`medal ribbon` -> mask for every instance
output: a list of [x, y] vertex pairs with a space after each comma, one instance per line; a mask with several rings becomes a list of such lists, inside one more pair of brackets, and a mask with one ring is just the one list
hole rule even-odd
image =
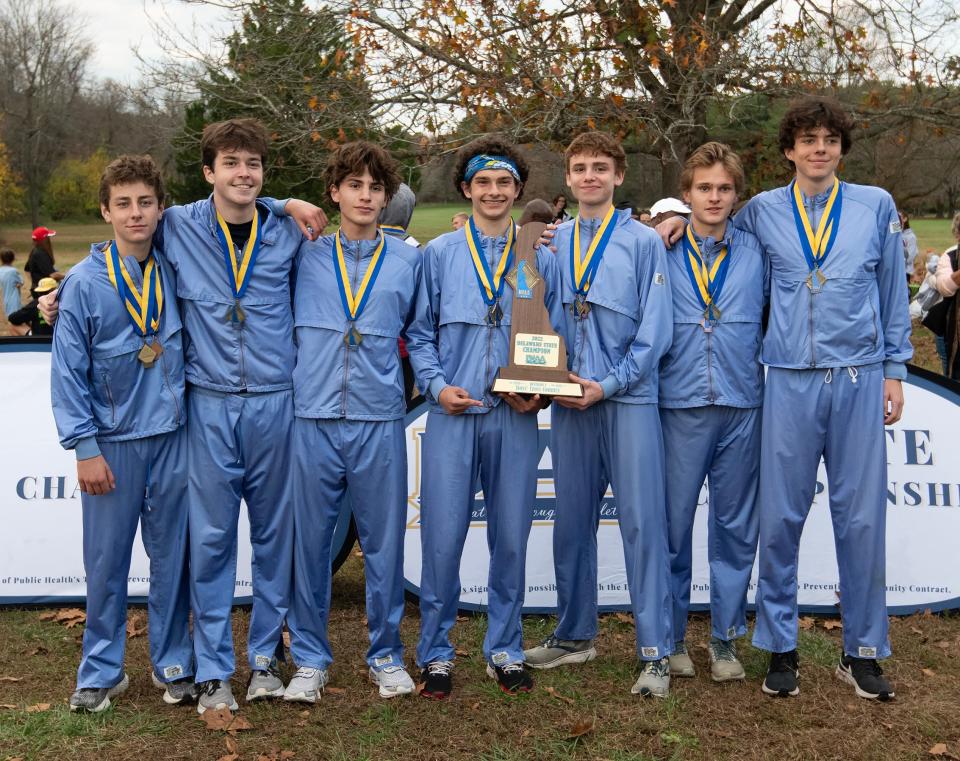
[[795, 181], [792, 184], [791, 200], [796, 226], [808, 268], [811, 272], [823, 266], [836, 238], [842, 206], [842, 191], [840, 181], [835, 177], [834, 184], [816, 232], [814, 233], [803, 202], [803, 196]]
[[141, 337], [145, 338], [158, 332], [163, 306], [162, 287], [159, 268], [151, 251], [144, 271], [142, 290], [138, 290], [122, 261], [115, 242], [111, 241], [105, 252], [108, 276], [121, 298], [131, 321]]
[[589, 290], [615, 226], [615, 209], [612, 205], [601, 222], [600, 226], [589, 247], [585, 257], [581, 258], [580, 231], [580, 218], [579, 213], [575, 219], [570, 251], [571, 269], [574, 279], [576, 293], [581, 296], [586, 296]]
[[406, 231], [404, 227], [397, 225], [380, 225], [380, 229], [384, 232], [388, 234], [400, 237], [406, 235]]
[[217, 236], [221, 244], [227, 270], [227, 274], [235, 299], [239, 300], [243, 296], [251, 278], [259, 251], [261, 235], [259, 213], [255, 206], [250, 235], [246, 243], [239, 262], [236, 257], [236, 248], [233, 243], [229, 228], [218, 210], [217, 213]]
[[383, 256], [387, 249], [385, 236], [381, 233], [380, 240], [373, 253], [372, 258], [360, 283], [355, 297], [352, 292], [343, 249], [341, 241], [341, 233], [338, 229], [335, 241], [334, 256], [335, 272], [342, 305], [346, 316], [349, 321], [354, 321], [359, 318], [365, 307], [383, 262]]
[[709, 313], [720, 297], [730, 264], [729, 248], [724, 246], [714, 261], [713, 266], [709, 267], [697, 243], [692, 231], [692, 226], [688, 225], [684, 239], [684, 249], [685, 255], [683, 259], [687, 273], [694, 291], [704, 310], [705, 316]]
[[492, 273], [485, 257], [480, 254], [479, 235], [474, 222], [473, 216], [471, 216], [466, 227], [466, 238], [473, 262], [475, 272], [484, 302], [489, 306], [494, 305], [500, 297], [504, 288], [505, 276], [509, 270], [513, 260], [516, 232], [515, 224], [511, 220], [503, 253], [497, 266], [496, 273]]

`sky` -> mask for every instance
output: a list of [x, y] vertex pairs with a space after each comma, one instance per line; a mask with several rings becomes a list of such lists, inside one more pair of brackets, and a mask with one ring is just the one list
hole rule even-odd
[[164, 54], [151, 26], [151, 20], [173, 25], [188, 35], [194, 28], [221, 31], [231, 26], [225, 21], [223, 10], [209, 6], [190, 4], [176, 0], [62, 0], [63, 4], [86, 16], [85, 31], [96, 49], [87, 70], [92, 76], [103, 79], [110, 78], [126, 84], [133, 84], [139, 80], [140, 65], [134, 52], [135, 48], [144, 57], [154, 61], [163, 60]]

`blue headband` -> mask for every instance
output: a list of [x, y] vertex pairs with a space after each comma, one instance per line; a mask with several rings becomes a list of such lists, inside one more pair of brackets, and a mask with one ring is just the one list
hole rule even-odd
[[515, 163], [507, 157], [483, 154], [479, 154], [470, 159], [465, 169], [464, 177], [464, 181], [469, 183], [478, 172], [484, 170], [505, 170], [511, 173], [511, 174], [517, 182], [522, 182]]

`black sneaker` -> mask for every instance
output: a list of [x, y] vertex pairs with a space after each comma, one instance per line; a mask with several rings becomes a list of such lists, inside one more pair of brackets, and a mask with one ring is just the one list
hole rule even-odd
[[515, 662], [501, 666], [492, 666], [488, 664], [486, 668], [487, 675], [496, 680], [504, 693], [511, 695], [516, 695], [520, 693], [528, 693], [532, 691], [534, 685], [533, 681], [522, 662]]
[[421, 674], [421, 680], [424, 685], [420, 692], [422, 697], [438, 700], [448, 697], [452, 690], [452, 675], [453, 663], [449, 661], [432, 661], [426, 665]]
[[783, 653], [771, 653], [770, 662], [767, 675], [762, 685], [762, 690], [765, 694], [777, 697], [797, 696], [799, 692], [798, 682], [799, 666], [799, 658], [796, 650]]
[[887, 679], [883, 677], [883, 672], [876, 659], [862, 659], [843, 654], [836, 670], [837, 677], [853, 685], [857, 696], [867, 699], [886, 701], [894, 698], [895, 694]]

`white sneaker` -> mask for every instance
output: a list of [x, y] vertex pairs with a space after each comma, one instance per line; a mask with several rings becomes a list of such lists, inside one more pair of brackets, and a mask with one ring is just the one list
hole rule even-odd
[[327, 670], [307, 667], [300, 667], [290, 681], [283, 693], [283, 697], [285, 701], [315, 704], [321, 697], [323, 688], [329, 679]]
[[642, 661], [640, 675], [631, 690], [632, 694], [638, 694], [642, 696], [649, 696], [664, 698], [669, 694], [670, 678], [670, 665], [668, 656], [658, 660]]
[[369, 671], [370, 681], [379, 686], [379, 695], [384, 698], [389, 698], [413, 693], [415, 689], [414, 682], [403, 666], [393, 665], [377, 670], [371, 667]]

